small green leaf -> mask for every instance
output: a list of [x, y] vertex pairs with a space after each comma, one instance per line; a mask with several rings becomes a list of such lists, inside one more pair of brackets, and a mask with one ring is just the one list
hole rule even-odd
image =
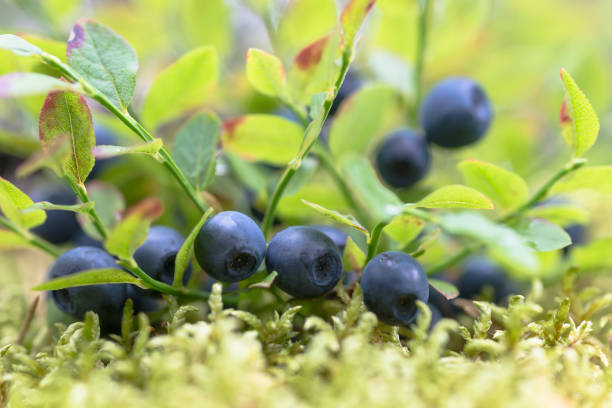
[[163, 210], [161, 202], [155, 199], [149, 198], [138, 203], [130, 209], [126, 217], [110, 231], [105, 242], [105, 246], [108, 252], [123, 260], [130, 260], [132, 255], [139, 246], [143, 244], [147, 237], [149, 228], [153, 221], [159, 217]]
[[333, 210], [330, 210], [319, 205], [303, 199], [301, 201], [305, 204], [324, 216], [328, 217], [335, 221], [348, 226], [352, 228], [356, 229], [364, 233], [369, 238], [369, 233], [367, 229], [363, 226], [351, 215], [345, 215]]
[[132, 146], [97, 145], [92, 150], [96, 159], [106, 159], [123, 155], [132, 154], [142, 154], [151, 156], [157, 159], [159, 151], [163, 145], [163, 140], [156, 138], [149, 142]]
[[310, 43], [314, 41], [332, 30], [337, 24], [338, 19], [335, 0], [292, 0], [283, 6], [282, 2], [277, 2], [279, 7], [278, 20], [278, 26], [275, 39], [283, 55], [292, 55], [306, 44]]
[[286, 97], [286, 75], [281, 61], [275, 56], [258, 49], [252, 48], [247, 51], [246, 74], [248, 80], [254, 88], [262, 94], [283, 99]]
[[[96, 211], [106, 229], [111, 229], [118, 223], [125, 208], [125, 200], [120, 190], [113, 185], [108, 183], [96, 180], [87, 184], [87, 190], [90, 200], [94, 202]], [[83, 228], [88, 235], [100, 240], [102, 239], [98, 231], [91, 221], [90, 217], [83, 216], [79, 215], [78, 217]]]
[[567, 232], [560, 227], [548, 221], [540, 219], [533, 219], [531, 220], [527, 220], [517, 227], [517, 231], [522, 235], [534, 249], [541, 252], [545, 252], [557, 250], [566, 247], [572, 243], [571, 239]]
[[350, 271], [361, 271], [364, 266], [367, 256], [349, 235], [346, 242], [343, 257], [343, 263], [345, 270]]
[[410, 215], [402, 214], [395, 217], [385, 226], [383, 230], [387, 235], [400, 244], [405, 245], [409, 243], [415, 239], [423, 229], [425, 222]]
[[497, 205], [506, 210], [512, 209], [517, 207], [526, 201], [528, 196], [528, 188], [526, 183], [519, 175], [492, 164], [475, 160], [464, 160], [457, 166], [462, 174], [467, 185], [481, 191]]
[[7, 74], [0, 77], [0, 99], [7, 98], [16, 98], [34, 95], [46, 94], [52, 91], [61, 90], [77, 91], [81, 89], [78, 86], [51, 76], [37, 73], [22, 73], [20, 72]]
[[176, 287], [181, 287], [182, 285], [184, 273], [188, 266], [192, 256], [194, 242], [202, 227], [212, 214], [213, 210], [209, 208], [203, 215], [200, 220], [192, 230], [185, 240], [178, 252], [175, 258], [175, 268], [173, 285]]
[[183, 172], [191, 183], [199, 190], [204, 190], [212, 180], [215, 174], [217, 146], [219, 142], [222, 127], [220, 121], [217, 116], [212, 113], [204, 112], [193, 116], [179, 132], [172, 147], [172, 155], [178, 166]]
[[217, 81], [219, 73], [219, 64], [217, 52], [214, 48], [209, 46], [195, 49], [184, 54], [175, 62], [160, 73], [154, 81], [145, 99], [142, 113], [144, 121], [152, 127], [156, 127], [161, 124], [201, 105], [213, 86]]
[[455, 286], [448, 282], [436, 279], [428, 278], [428, 281], [431, 286], [448, 300], [456, 298], [459, 294], [458, 290]]
[[562, 69], [560, 73], [566, 92], [566, 96], [561, 111], [560, 117], [563, 135], [567, 143], [572, 149], [575, 156], [579, 157], [583, 155], [593, 146], [597, 139], [600, 127], [597, 116], [590, 102], [567, 71]]
[[297, 153], [301, 143], [303, 130], [301, 126], [290, 120], [278, 116], [259, 114], [249, 114], [225, 123], [222, 138], [224, 148], [245, 158], [252, 161], [264, 161], [275, 164], [287, 164]]
[[54, 150], [55, 141], [66, 136], [70, 142], [70, 151], [60, 164], [61, 169], [65, 176], [70, 178], [75, 184], [82, 185], [93, 167], [95, 161], [92, 150], [95, 145], [95, 138], [91, 113], [83, 97], [72, 92], [52, 91], [46, 98], [39, 117], [39, 133], [43, 151], [48, 152]]
[[121, 37], [106, 26], [87, 19], [81, 19], [74, 25], [69, 38], [66, 50], [68, 64], [111, 101], [117, 107], [126, 113], [133, 96], [136, 84], [136, 72], [138, 68], [138, 62], [135, 50]]
[[65, 289], [65, 288], [101, 284], [117, 284], [126, 283], [135, 285], [144, 288], [140, 280], [129, 273], [118, 268], [105, 268], [103, 269], [93, 269], [80, 272], [66, 276], [59, 277], [32, 288], [32, 290], [39, 291], [45, 291]]
[[93, 202], [82, 203], [71, 205], [65, 205], [55, 204], [45, 201], [35, 203], [30, 207], [23, 210], [26, 212], [40, 210], [48, 211], [53, 210], [65, 211], [69, 211], [77, 213], [86, 214], [95, 206]]
[[513, 229], [505, 225], [497, 224], [478, 213], [466, 212], [448, 213], [443, 216], [441, 220], [441, 225], [444, 230], [452, 234], [459, 235], [475, 239], [488, 246], [495, 257], [501, 260], [506, 264], [515, 268], [520, 268], [528, 272], [535, 272], [539, 265], [539, 261], [534, 250], [524, 237]]
[[346, 100], [341, 106], [332, 123], [329, 136], [329, 148], [336, 158], [347, 152], [357, 152], [367, 154], [371, 148], [377, 134], [381, 129], [385, 117], [394, 101], [395, 95], [393, 89], [385, 85], [376, 85], [362, 88]]
[[356, 199], [360, 201], [373, 217], [378, 221], [388, 220], [399, 214], [403, 203], [396, 195], [381, 184], [375, 172], [367, 158], [357, 154], [350, 153], [343, 156], [340, 162], [341, 173], [343, 174], [348, 184], [350, 189], [354, 192]]
[[278, 274], [276, 271], [273, 271], [267, 275], [262, 281], [249, 285], [249, 288], [270, 288]]
[[434, 191], [415, 204], [416, 207], [427, 208], [458, 208], [481, 209], [494, 209], [493, 203], [482, 193], [472, 188], [461, 185], [449, 185], [440, 188]]
[[2, 34], [0, 37], [0, 49], [3, 49], [11, 51], [16, 54], [21, 56], [42, 55], [42, 50], [38, 47], [34, 45], [22, 38], [18, 36], [10, 34]]
[[590, 218], [590, 214], [586, 209], [567, 204], [561, 204], [557, 205], [544, 205], [531, 208], [525, 213], [527, 217], [545, 219], [556, 224], [563, 226], [568, 226], [572, 224], [584, 224], [588, 222]]
[[25, 212], [23, 210], [32, 206], [33, 202], [30, 198], [17, 187], [4, 178], [0, 177], [0, 209], [5, 216], [16, 224], [24, 228], [30, 228], [42, 224], [46, 220], [46, 216], [45, 212], [41, 210], [37, 210]]
[[376, 2], [376, 0], [351, 0], [346, 6], [343, 11], [340, 19], [344, 34], [345, 43], [350, 47], [352, 47], [356, 35], [368, 14]]
[[552, 192], [557, 193], [571, 192], [586, 189], [605, 194], [612, 194], [612, 166], [593, 166], [589, 167], [584, 167], [579, 169], [559, 182], [553, 187]]

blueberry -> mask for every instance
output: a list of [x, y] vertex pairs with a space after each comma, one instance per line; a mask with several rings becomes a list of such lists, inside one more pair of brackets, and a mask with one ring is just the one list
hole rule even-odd
[[22, 160], [14, 156], [7, 153], [0, 152], [0, 176], [9, 180], [14, 180], [15, 172], [16, 168], [22, 161]]
[[325, 234], [313, 228], [301, 226], [287, 228], [276, 234], [269, 244], [266, 256], [266, 266], [269, 272], [276, 271], [278, 275], [274, 283], [281, 289], [296, 298], [308, 298], [321, 296], [334, 288], [339, 281], [343, 272], [342, 259], [335, 243]]
[[582, 245], [586, 243], [588, 234], [587, 229], [584, 225], [578, 224], [573, 224], [566, 227], [565, 226], [565, 230], [571, 238], [572, 244], [566, 247], [562, 250], [565, 255], [569, 253], [573, 247]]
[[[47, 217], [44, 223], [32, 229], [35, 234], [54, 244], [60, 244], [68, 242], [80, 229], [75, 213], [69, 211], [53, 210], [47, 212]], [[61, 185], [50, 183], [34, 189], [30, 192], [30, 196], [34, 202], [47, 201], [54, 204], [69, 205], [77, 204], [76, 195], [68, 188]]]
[[194, 245], [194, 250], [197, 261], [207, 274], [220, 281], [227, 282], [235, 282], [243, 280], [254, 274], [262, 262], [265, 255], [266, 245], [264, 236], [258, 225], [250, 218], [244, 214], [234, 211], [226, 211], [218, 214], [207, 221], [197, 235]]
[[[117, 139], [114, 133], [106, 127], [98, 125], [95, 125], [94, 132], [95, 133], [96, 145], [117, 145]], [[109, 159], [97, 159], [94, 166], [89, 175], [87, 179], [92, 179], [98, 176], [112, 161], [117, 159], [111, 158]]]
[[430, 156], [426, 140], [419, 134], [409, 129], [401, 129], [395, 131], [388, 135], [379, 148], [376, 158], [376, 164], [380, 175], [386, 183], [393, 187], [399, 188], [403, 188], [411, 186], [423, 178], [428, 173], [430, 162]]
[[341, 104], [351, 95], [359, 89], [363, 84], [363, 79], [354, 71], [349, 71], [346, 76], [344, 80], [330, 109], [329, 115], [334, 115], [338, 109]]
[[72, 238], [72, 243], [76, 246], [85, 246], [96, 247], [104, 250], [104, 246], [102, 242], [93, 238], [87, 234], [81, 229], [75, 233]]
[[344, 253], [344, 249], [348, 238], [348, 234], [341, 230], [337, 228], [327, 225], [311, 225], [310, 227], [315, 229], [323, 233], [329, 237], [336, 245], [341, 255]]
[[516, 291], [514, 284], [509, 278], [504, 270], [486, 258], [472, 258], [463, 266], [461, 275], [458, 281], [457, 286], [459, 292], [459, 296], [463, 298], [472, 299], [482, 295], [486, 288], [492, 289], [493, 301], [498, 302], [503, 301], [507, 296]]
[[391, 251], [382, 253], [376, 256], [368, 263], [364, 269], [361, 280], [364, 302], [368, 309], [375, 313], [380, 321], [393, 325], [407, 326], [414, 322], [418, 314], [417, 300], [427, 303], [429, 296], [429, 287], [427, 278], [421, 265], [412, 257], [405, 252]]
[[435, 85], [424, 100], [420, 113], [421, 123], [428, 141], [443, 147], [454, 148], [465, 146], [473, 143], [480, 139], [486, 132], [491, 122], [493, 114], [492, 107], [482, 87], [471, 78], [461, 77], [453, 77], [443, 80]]
[[[100, 284], [86, 286], [72, 287], [59, 290], [51, 291], [49, 295], [57, 307], [66, 314], [82, 319], [87, 311], [93, 311], [99, 315], [102, 332], [112, 332], [118, 330], [121, 323], [122, 311], [126, 298], [127, 284]], [[48, 274], [49, 279], [65, 276], [90, 269], [113, 268], [118, 268], [113, 257], [102, 249], [91, 247], [76, 247], [65, 252], [55, 261]]]

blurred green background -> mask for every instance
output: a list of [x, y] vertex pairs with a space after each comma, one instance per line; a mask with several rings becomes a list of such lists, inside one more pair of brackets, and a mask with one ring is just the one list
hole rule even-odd
[[[563, 91], [558, 69], [566, 68], [590, 99], [601, 121], [599, 144], [587, 156], [592, 164], [610, 163], [612, 141], [608, 136], [612, 123], [610, 108], [612, 84], [612, 3], [608, 0], [435, 0], [425, 63], [425, 91], [444, 76], [467, 75], [480, 81], [495, 106], [495, 122], [482, 143], [454, 152], [433, 148], [433, 170], [416, 188], [400, 193], [406, 199], [417, 198], [436, 187], [461, 180], [455, 164], [463, 158], [476, 158], [497, 164], [523, 175], [533, 190], [568, 160], [570, 154], [560, 135], [559, 112]], [[66, 40], [75, 21], [86, 16], [109, 26], [131, 43], [139, 55], [138, 81], [132, 110], [137, 117], [144, 97], [156, 74], [190, 49], [204, 45], [215, 46], [221, 58], [219, 84], [202, 98], [202, 106], [216, 112], [224, 121], [246, 113], [278, 112], [278, 102], [260, 95], [245, 80], [245, 54], [253, 46], [275, 53], [287, 64], [300, 49], [328, 32], [337, 22], [338, 12], [347, 1], [321, 0], [140, 0], [124, 1], [34, 0], [0, 0], [0, 33], [17, 33], [63, 59]], [[378, 0], [362, 32], [353, 70], [369, 82], [383, 82], [393, 87], [397, 96], [380, 129], [372, 135], [373, 143], [391, 129], [408, 124], [409, 111], [413, 109], [412, 71], [416, 52], [418, 8], [417, 0]], [[174, 225], [186, 233], [199, 215], [159, 164], [148, 158], [131, 158], [105, 173], [103, 178], [121, 188], [128, 205], [146, 196], [157, 196], [166, 203], [166, 213], [160, 222]], [[37, 118], [44, 97], [32, 97], [19, 100], [0, 100], [0, 150], [25, 156], [38, 148]], [[303, 198], [343, 212], [349, 211], [327, 175], [317, 170], [297, 191], [283, 198], [279, 211], [282, 221], [289, 223], [305, 222], [317, 217], [299, 201]], [[28, 287], [39, 280], [49, 260], [46, 255], [23, 256], [24, 251], [0, 252], [0, 281], [19, 281]], [[222, 207], [250, 211], [249, 198], [226, 161], [221, 160], [211, 192]], [[605, 196], [582, 193], [569, 198], [589, 210], [591, 239], [612, 237], [612, 205]], [[0, 75], [8, 72], [47, 69], [0, 50]], [[113, 129], [128, 143], [136, 139], [113, 117], [93, 105], [95, 121]], [[151, 130], [169, 144], [184, 118]], [[446, 249], [441, 243], [426, 254], [425, 261], [439, 257]], [[255, 209], [262, 210], [266, 191], [255, 191]], [[274, 180], [276, 173], [261, 165], [261, 174]]]

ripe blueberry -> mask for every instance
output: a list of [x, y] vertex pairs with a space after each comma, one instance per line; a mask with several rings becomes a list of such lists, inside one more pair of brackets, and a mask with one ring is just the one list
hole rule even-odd
[[301, 226], [288, 227], [276, 234], [269, 244], [266, 256], [266, 266], [269, 272], [276, 271], [278, 275], [274, 283], [281, 289], [292, 296], [300, 298], [306, 298], [322, 296], [336, 286], [340, 279], [343, 271], [342, 260], [335, 243], [327, 235], [313, 228]]
[[406, 326], [414, 322], [418, 313], [417, 300], [427, 303], [429, 296], [429, 287], [427, 278], [421, 265], [412, 257], [405, 252], [391, 251], [382, 253], [376, 256], [368, 263], [364, 269], [361, 280], [364, 302], [368, 309], [375, 313], [379, 320], [388, 324]]
[[473, 258], [464, 265], [462, 272], [457, 284], [460, 297], [470, 299], [477, 297], [482, 294], [486, 287], [493, 291], [493, 301], [500, 302], [516, 290], [513, 283], [508, 277], [503, 269], [496, 265], [486, 258]]
[[452, 77], [444, 80], [435, 85], [424, 100], [420, 113], [421, 123], [428, 141], [443, 147], [452, 148], [462, 147], [473, 143], [480, 139], [486, 132], [491, 122], [493, 113], [492, 108], [487, 96], [481, 86], [471, 78], [461, 77]]
[[264, 236], [258, 225], [250, 217], [235, 211], [226, 211], [218, 214], [207, 221], [199, 232], [194, 243], [194, 250], [197, 261], [207, 274], [215, 279], [225, 282], [234, 282], [243, 280], [254, 274], [262, 262], [265, 255], [266, 245]]
[[[75, 213], [68, 211], [53, 210], [47, 212], [47, 217], [44, 223], [32, 229], [35, 234], [54, 244], [61, 244], [69, 241], [80, 229]], [[61, 185], [48, 183], [49, 184], [35, 188], [30, 192], [30, 196], [34, 202], [47, 201], [56, 204], [69, 205], [76, 204], [76, 195], [69, 189]]]
[[426, 140], [420, 135], [409, 129], [401, 129], [393, 132], [383, 141], [376, 156], [376, 162], [379, 173], [385, 182], [391, 186], [398, 188], [403, 188], [411, 186], [423, 178], [428, 172], [430, 161], [430, 156]]
[[336, 245], [341, 255], [344, 253], [344, 249], [348, 238], [348, 234], [341, 230], [337, 228], [327, 225], [312, 225], [310, 227], [319, 231], [323, 233], [329, 237]]
[[[93, 311], [99, 315], [102, 332], [112, 332], [118, 330], [121, 323], [122, 309], [125, 302], [127, 285], [123, 284], [101, 284], [67, 288], [50, 292], [49, 296], [61, 311], [77, 318], [82, 319], [87, 311]], [[114, 258], [102, 249], [91, 247], [75, 247], [62, 254], [54, 263], [48, 274], [49, 279], [65, 276], [90, 269], [111, 268], [117, 268]]]

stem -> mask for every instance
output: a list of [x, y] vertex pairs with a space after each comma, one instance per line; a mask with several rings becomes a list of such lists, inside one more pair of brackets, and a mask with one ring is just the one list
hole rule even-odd
[[25, 337], [33, 319], [36, 310], [40, 299], [40, 295], [37, 295], [32, 302], [29, 307], [27, 312], [23, 323], [20, 329], [17, 339], [15, 343], [18, 344], [22, 344]]
[[[91, 206], [88, 210], [88, 215], [97, 231], [99, 233], [103, 240], [107, 238], [108, 233], [96, 210], [94, 206]], [[64, 179], [66, 179], [79, 198], [83, 203], [91, 203], [86, 188], [81, 184], [77, 184], [67, 177]]]
[[266, 238], [268, 237], [269, 231], [272, 225], [276, 209], [284, 191], [289, 183], [294, 174], [296, 173], [297, 169], [293, 167], [287, 167], [276, 186], [272, 196], [270, 200], [267, 205], [266, 211], [262, 223], [262, 230]]
[[[118, 118], [144, 141], [149, 142], [155, 138], [136, 120], [126, 112], [124, 112], [116, 106], [103, 94], [90, 84], [80, 75], [67, 65], [61, 62], [57, 57], [44, 53], [42, 57], [44, 62], [54, 67], [64, 74], [67, 78], [80, 84], [87, 95], [105, 107]], [[171, 173], [197, 207], [204, 213], [208, 208], [186, 177], [173, 160], [169, 152], [162, 146], [159, 152], [164, 165]]]
[[15, 225], [8, 219], [0, 215], [0, 225], [4, 226], [18, 235], [24, 239], [30, 244], [48, 253], [55, 258], [59, 257], [62, 253], [56, 246], [41, 238], [33, 234], [28, 231], [23, 230]]
[[368, 243], [368, 250], [367, 257], [365, 263], [366, 265], [376, 254], [376, 250], [378, 246], [384, 227], [388, 224], [385, 222], [379, 222], [374, 228], [371, 234], [370, 239]]
[[459, 262], [468, 256], [475, 251], [484, 245], [479, 243], [479, 244], [468, 246], [464, 248], [460, 251], [451, 257], [444, 261], [438, 264], [428, 268], [425, 271], [427, 276], [434, 274], [447, 268]]
[[433, 4], [433, 0], [419, 0], [419, 5], [420, 11], [418, 23], [418, 31], [416, 55], [415, 61], [415, 66], [413, 74], [414, 100], [414, 107], [411, 112], [412, 114], [412, 122], [417, 125], [418, 119], [418, 109], [421, 103], [422, 95], [423, 76], [425, 60], [425, 52], [427, 44], [427, 39], [430, 17]]

